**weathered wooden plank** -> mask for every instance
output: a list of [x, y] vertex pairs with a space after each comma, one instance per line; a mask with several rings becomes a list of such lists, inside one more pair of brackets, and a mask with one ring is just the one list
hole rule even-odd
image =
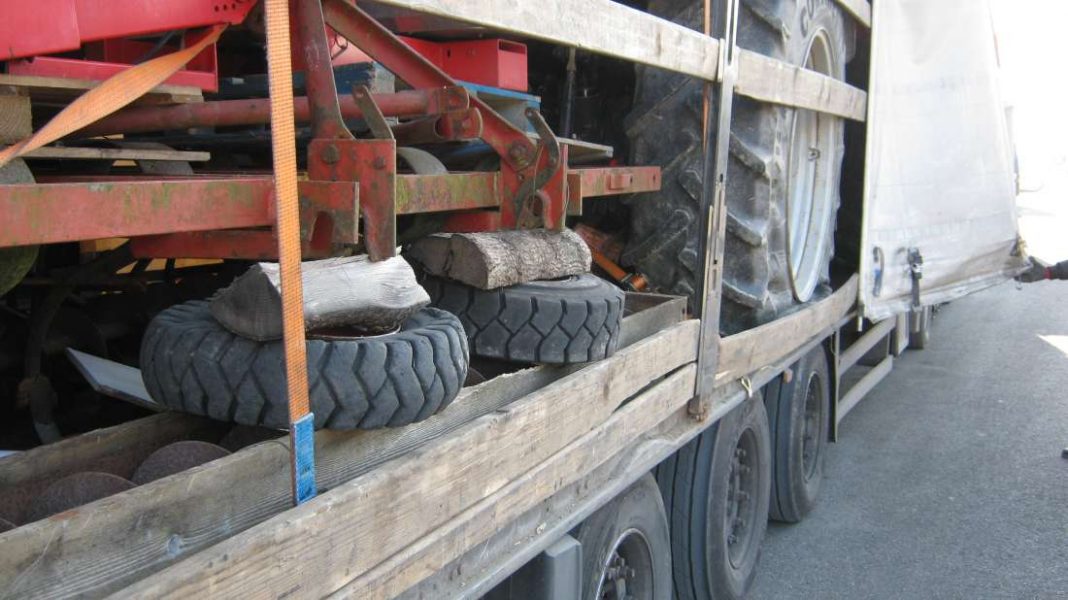
[[208, 594], [219, 597], [263, 595], [301, 597], [319, 596], [332, 592], [498, 489], [605, 421], [622, 402], [658, 378], [695, 359], [698, 321], [686, 321], [525, 397], [499, 411], [484, 416], [391, 462], [283, 514], [198, 554], [119, 592], [120, 597], [187, 597]]
[[719, 360], [716, 377], [717, 384], [739, 378], [767, 365], [774, 364], [786, 357], [797, 347], [839, 322], [855, 303], [857, 295], [857, 278], [855, 274], [850, 280], [829, 297], [799, 311], [758, 327], [736, 334], [721, 339]]
[[866, 117], [867, 96], [865, 92], [846, 83], [813, 71], [794, 66], [748, 50], [739, 49], [737, 58], [739, 71], [735, 89], [736, 93], [762, 101], [819, 111], [858, 121], [864, 121]]
[[21, 523], [21, 513], [27, 501], [31, 500], [51, 482], [61, 477], [83, 471], [97, 471], [110, 473], [126, 478], [131, 477], [138, 464], [153, 451], [172, 442], [187, 439], [218, 440], [229, 426], [200, 417], [174, 413], [164, 413], [76, 436], [45, 446], [0, 459], [0, 516], [16, 523]]
[[149, 149], [117, 148], [64, 147], [58, 146], [46, 146], [27, 153], [23, 157], [29, 158], [75, 159], [80, 160], [144, 160], [194, 162], [204, 162], [210, 160], [210, 152]]
[[[87, 90], [95, 87], [102, 82], [93, 80], [23, 75], [0, 74], [0, 88], [6, 87], [24, 92], [35, 100], [66, 102], [71, 100]], [[133, 103], [136, 104], [186, 103], [203, 101], [202, 91], [196, 87], [165, 84], [156, 87]]]
[[[291, 508], [288, 446], [277, 441], [257, 445], [189, 471], [0, 535], [0, 591], [0, 595], [16, 596], [101, 594], [121, 587]], [[487, 383], [464, 389], [458, 399], [438, 416], [405, 428], [350, 432], [318, 431], [316, 438], [317, 482], [321, 491], [329, 490], [458, 427], [581, 369], [577, 367], [537, 367], [497, 377]], [[627, 346], [683, 320], [684, 300], [632, 293], [627, 304], [643, 310], [624, 318], [621, 345]], [[106, 439], [100, 441], [98, 447], [109, 447]], [[178, 419], [198, 419], [171, 414]], [[22, 459], [30, 467], [34, 461]]]
[[379, 3], [411, 9], [424, 13], [493, 28], [500, 31], [546, 41], [670, 70], [709, 80], [715, 80], [719, 56], [719, 41], [699, 32], [609, 0], [545, 0], [538, 2], [515, 0], [383, 0]]
[[0, 143], [12, 143], [32, 135], [31, 102], [29, 97], [12, 94], [0, 94]]
[[871, 27], [871, 3], [867, 0], [835, 0], [838, 5], [867, 29]]
[[495, 493], [481, 499], [472, 507], [348, 584], [338, 592], [336, 596], [356, 598], [392, 598], [449, 563], [452, 559], [485, 540], [498, 530], [563, 487], [580, 478], [664, 420], [685, 404], [694, 392], [696, 365], [691, 363], [630, 401], [607, 420], [545, 461], [534, 465], [530, 470]]

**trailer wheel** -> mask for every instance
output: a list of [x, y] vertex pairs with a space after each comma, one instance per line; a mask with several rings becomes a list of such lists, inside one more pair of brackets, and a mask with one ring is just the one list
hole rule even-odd
[[791, 381], [787, 383], [780, 378], [768, 386], [765, 399], [773, 448], [773, 475], [771, 482], [770, 516], [774, 520], [791, 523], [799, 522], [814, 507], [822, 481], [824, 457], [828, 442], [828, 426], [830, 415], [830, 373], [826, 355], [822, 347], [816, 347], [794, 366]]
[[[797, 305], [827, 294], [839, 195], [839, 176], [844, 150], [842, 119], [829, 115], [767, 104], [736, 94], [732, 112], [726, 198], [727, 217], [721, 329], [729, 334], [767, 322]], [[621, 259], [645, 275], [657, 290], [689, 297], [692, 305], [700, 298], [702, 229], [700, 204], [704, 173], [702, 134], [702, 81], [648, 66], [637, 66], [634, 106], [626, 122], [633, 164], [660, 165], [663, 171], [661, 191], [635, 195], [631, 200], [630, 238]], [[849, 54], [850, 24], [833, 0], [740, 0], [738, 43], [741, 47], [843, 80]], [[702, 2], [695, 0], [651, 0], [649, 12], [698, 30], [703, 20]]]
[[603, 507], [582, 523], [576, 536], [582, 547], [582, 598], [588, 600], [614, 599], [653, 600], [669, 600], [671, 596], [671, 550], [667, 520], [662, 497], [653, 476], [646, 475], [625, 492]]
[[[334, 336], [318, 339], [311, 333], [307, 342], [307, 357], [310, 401], [316, 428], [343, 429], [393, 427], [420, 421], [443, 409], [456, 397], [465, 379], [468, 366], [468, 349], [462, 326], [454, 316], [440, 309], [424, 308], [410, 317], [397, 332], [378, 336], [342, 338]], [[207, 302], [197, 301], [174, 306], [160, 313], [147, 327], [141, 349], [141, 368], [145, 384], [152, 397], [169, 408], [222, 420], [279, 429], [289, 428], [282, 340], [255, 342], [230, 333], [211, 316]]]
[[657, 468], [656, 475], [668, 512], [671, 535], [675, 594], [680, 600], [727, 599], [743, 598], [751, 586], [766, 530], [770, 491], [770, 443], [767, 417], [763, 402], [756, 398], [745, 402], [681, 449]]
[[535, 281], [492, 290], [482, 290], [457, 282], [427, 275], [420, 280], [431, 299], [431, 304], [458, 316], [466, 332], [472, 354], [482, 357], [517, 362], [547, 364], [567, 364], [591, 362], [609, 357], [618, 349], [625, 294], [622, 290], [591, 273], [555, 280]]

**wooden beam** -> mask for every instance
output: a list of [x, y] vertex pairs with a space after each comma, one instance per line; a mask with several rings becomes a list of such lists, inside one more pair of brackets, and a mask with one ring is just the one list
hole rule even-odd
[[[5, 88], [15, 89], [25, 93], [35, 100], [52, 101], [66, 103], [90, 89], [99, 85], [100, 81], [92, 80], [23, 75], [0, 74], [0, 89]], [[154, 88], [144, 96], [135, 101], [134, 104], [166, 104], [196, 102], [204, 101], [202, 92], [198, 87], [164, 84]]]
[[862, 25], [867, 28], [871, 29], [871, 3], [867, 0], [835, 0], [838, 5]]
[[739, 49], [738, 60], [739, 70], [738, 79], [735, 89], [736, 93], [762, 101], [819, 111], [858, 121], [865, 121], [867, 96], [865, 92], [843, 82], [816, 72], [782, 62], [752, 51]]
[[[98, 596], [131, 583], [291, 508], [288, 445], [278, 441], [259, 444], [203, 466], [8, 532], [0, 542], [0, 595]], [[481, 385], [466, 388], [445, 411], [431, 419], [403, 428], [351, 432], [319, 431], [316, 436], [317, 483], [321, 491], [330, 490], [459, 427], [580, 370], [583, 366], [563, 367], [537, 367], [497, 377]], [[0, 461], [0, 466], [18, 464], [22, 477], [5, 476], [0, 490], [17, 490], [19, 482], [46, 477], [47, 466], [58, 460], [68, 466], [55, 471], [61, 474], [84, 470], [101, 456], [133, 454], [126, 478], [148, 452], [132, 452], [125, 445], [110, 450], [113, 437], [88, 434]], [[634, 312], [623, 319], [621, 346], [626, 347], [682, 321], [686, 300], [646, 294], [629, 294], [626, 307]], [[203, 422], [225, 429], [225, 424], [173, 413], [118, 426], [120, 440], [150, 440], [151, 423], [169, 420]]]
[[[376, 469], [250, 530], [237, 535], [120, 592], [119, 597], [160, 597], [282, 595], [294, 597], [318, 597], [331, 593], [506, 485], [606, 421], [622, 402], [656, 380], [695, 359], [698, 321], [686, 321], [525, 397], [505, 408], [484, 416], [391, 462], [389, 468]], [[676, 400], [684, 403], [693, 390]]]
[[[174, 441], [194, 439], [216, 442], [230, 426], [197, 416], [174, 413], [163, 413], [115, 426], [94, 431], [0, 459], [0, 516], [19, 524], [26, 504], [49, 484], [64, 476], [83, 471], [102, 471], [130, 479], [140, 462], [155, 450]], [[11, 581], [0, 575], [0, 581]]]
[[537, 2], [466, 0], [381, 0], [380, 3], [492, 28], [499, 31], [559, 44], [682, 73], [708, 80], [715, 80], [719, 56], [719, 41], [696, 31], [610, 0], [544, 0]]
[[[676, 413], [693, 394], [697, 365], [689, 364], [629, 402], [606, 421], [495, 493], [484, 497], [469, 509], [353, 581], [336, 592], [337, 597], [361, 598], [393, 598], [414, 585], [427, 575], [439, 570], [471, 548], [484, 541], [560, 489], [581, 478]], [[700, 428], [691, 421], [691, 429]]]
[[24, 154], [24, 158], [80, 159], [78, 160], [141, 160], [203, 162], [210, 160], [210, 152], [124, 148], [99, 148], [46, 146]]
[[857, 277], [855, 275], [832, 295], [801, 310], [766, 324], [721, 339], [720, 356], [716, 377], [717, 385], [737, 379], [765, 366], [774, 364], [786, 357], [796, 348], [839, 322], [855, 304], [857, 293]]

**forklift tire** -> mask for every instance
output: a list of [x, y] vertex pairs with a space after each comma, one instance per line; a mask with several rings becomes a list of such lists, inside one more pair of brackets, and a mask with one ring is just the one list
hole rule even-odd
[[451, 280], [425, 275], [421, 282], [431, 298], [431, 305], [445, 310], [459, 317], [465, 331], [472, 354], [476, 356], [513, 362], [562, 365], [595, 361], [609, 357], [618, 349], [625, 295], [622, 290], [591, 273], [556, 280], [536, 281], [490, 290], [482, 290]]
[[654, 477], [645, 475], [626, 491], [593, 514], [580, 525], [576, 537], [582, 548], [582, 589], [580, 598], [584, 600], [599, 600], [603, 598], [632, 598], [644, 600], [670, 600], [672, 593], [671, 545], [664, 503]]
[[655, 472], [668, 514], [671, 537], [675, 597], [681, 600], [733, 600], [744, 598], [752, 584], [766, 531], [770, 491], [771, 444], [764, 404], [758, 396], [746, 401], [658, 466]]
[[[365, 429], [401, 426], [426, 419], [447, 406], [459, 394], [468, 370], [468, 347], [460, 322], [452, 315], [439, 309], [425, 308], [411, 316], [395, 333], [365, 337], [317, 339], [311, 335], [306, 344], [310, 402], [316, 429]], [[207, 301], [194, 301], [171, 307], [155, 317], [146, 330], [140, 353], [142, 376], [150, 395], [167, 408], [247, 425], [287, 430], [289, 421], [282, 340], [256, 342], [233, 334], [212, 318]]]
[[[730, 334], [765, 323], [829, 292], [829, 267], [833, 252], [835, 220], [839, 202], [839, 176], [844, 150], [843, 126], [841, 118], [765, 103], [735, 94], [733, 103], [727, 172], [725, 258], [722, 286], [721, 331]], [[702, 136], [702, 83], [699, 79], [653, 67], [637, 65], [633, 107], [625, 122], [632, 164], [657, 165], [663, 169], [661, 190], [633, 195], [630, 204], [630, 234], [621, 262], [644, 274], [655, 291], [689, 297], [692, 310], [700, 299], [703, 264], [702, 190], [706, 188]], [[833, 0], [740, 0], [737, 37], [739, 47], [843, 80], [853, 38], [852, 25]], [[647, 9], [653, 14], [700, 31], [704, 9], [700, 0], [651, 0]], [[713, 3], [714, 14], [721, 14], [722, 0]]]
[[830, 416], [831, 390], [830, 372], [826, 355], [822, 346], [817, 346], [792, 367], [792, 378], [787, 384], [781, 376], [768, 384], [765, 399], [773, 448], [770, 510], [769, 515], [773, 520], [790, 523], [800, 522], [815, 505], [822, 482], [824, 458], [828, 443], [828, 429]]

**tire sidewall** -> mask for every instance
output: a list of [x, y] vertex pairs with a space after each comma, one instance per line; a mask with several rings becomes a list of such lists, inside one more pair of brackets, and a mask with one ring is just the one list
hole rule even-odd
[[656, 482], [651, 475], [645, 475], [629, 489], [596, 512], [581, 525], [576, 536], [582, 547], [583, 566], [581, 599], [594, 599], [614, 544], [624, 532], [634, 529], [642, 533], [648, 543], [652, 560], [653, 600], [669, 600], [672, 596], [671, 548], [667, 518], [663, 500]]
[[[833, 0], [785, 0], [788, 32], [785, 36], [783, 61], [803, 68], [815, 37], [825, 31], [833, 62], [831, 77], [841, 81], [845, 81], [845, 66], [848, 60], [849, 35], [844, 17]], [[793, 286], [788, 247], [789, 237], [788, 195], [795, 184], [789, 167], [795, 124], [799, 110], [784, 106], [776, 106], [776, 132], [774, 150], [777, 175], [772, 183], [772, 203], [779, 206], [784, 223], [783, 235], [776, 240], [782, 246], [776, 249], [791, 295], [798, 301]], [[829, 284], [837, 210], [840, 204], [840, 184], [842, 163], [845, 151], [844, 134], [845, 128], [843, 119], [832, 119], [834, 129], [835, 153], [830, 163], [831, 173], [826, 177], [834, 183], [832, 213], [829, 234], [819, 241], [818, 251], [823, 258], [816, 295], [821, 287]]]
[[[786, 388], [780, 398], [779, 415], [788, 415], [788, 419], [781, 421], [779, 430], [772, 434], [778, 436], [778, 442], [786, 445], [786, 453], [776, 456], [777, 491], [780, 503], [787, 502], [791, 510], [784, 511], [783, 518], [791, 522], [797, 522], [814, 507], [821, 487], [828, 435], [830, 408], [830, 392], [829, 367], [822, 347], [817, 347], [798, 363], [793, 380]], [[817, 434], [816, 459], [812, 475], [806, 481], [803, 454], [807, 393], [813, 379], [818, 379], [820, 387], [821, 417]]]
[[[766, 517], [770, 500], [771, 474], [771, 450], [768, 420], [762, 399], [755, 397], [725, 416], [719, 424], [712, 463], [712, 475], [709, 482], [708, 504], [705, 517], [705, 544], [708, 551], [707, 584], [714, 598], [742, 598], [750, 587], [755, 574], [767, 525]], [[759, 468], [756, 515], [752, 541], [740, 568], [735, 568], [729, 560], [727, 538], [726, 516], [729, 509], [727, 494], [733, 454], [743, 433], [752, 430], [757, 442], [758, 450], [757, 464]]]

